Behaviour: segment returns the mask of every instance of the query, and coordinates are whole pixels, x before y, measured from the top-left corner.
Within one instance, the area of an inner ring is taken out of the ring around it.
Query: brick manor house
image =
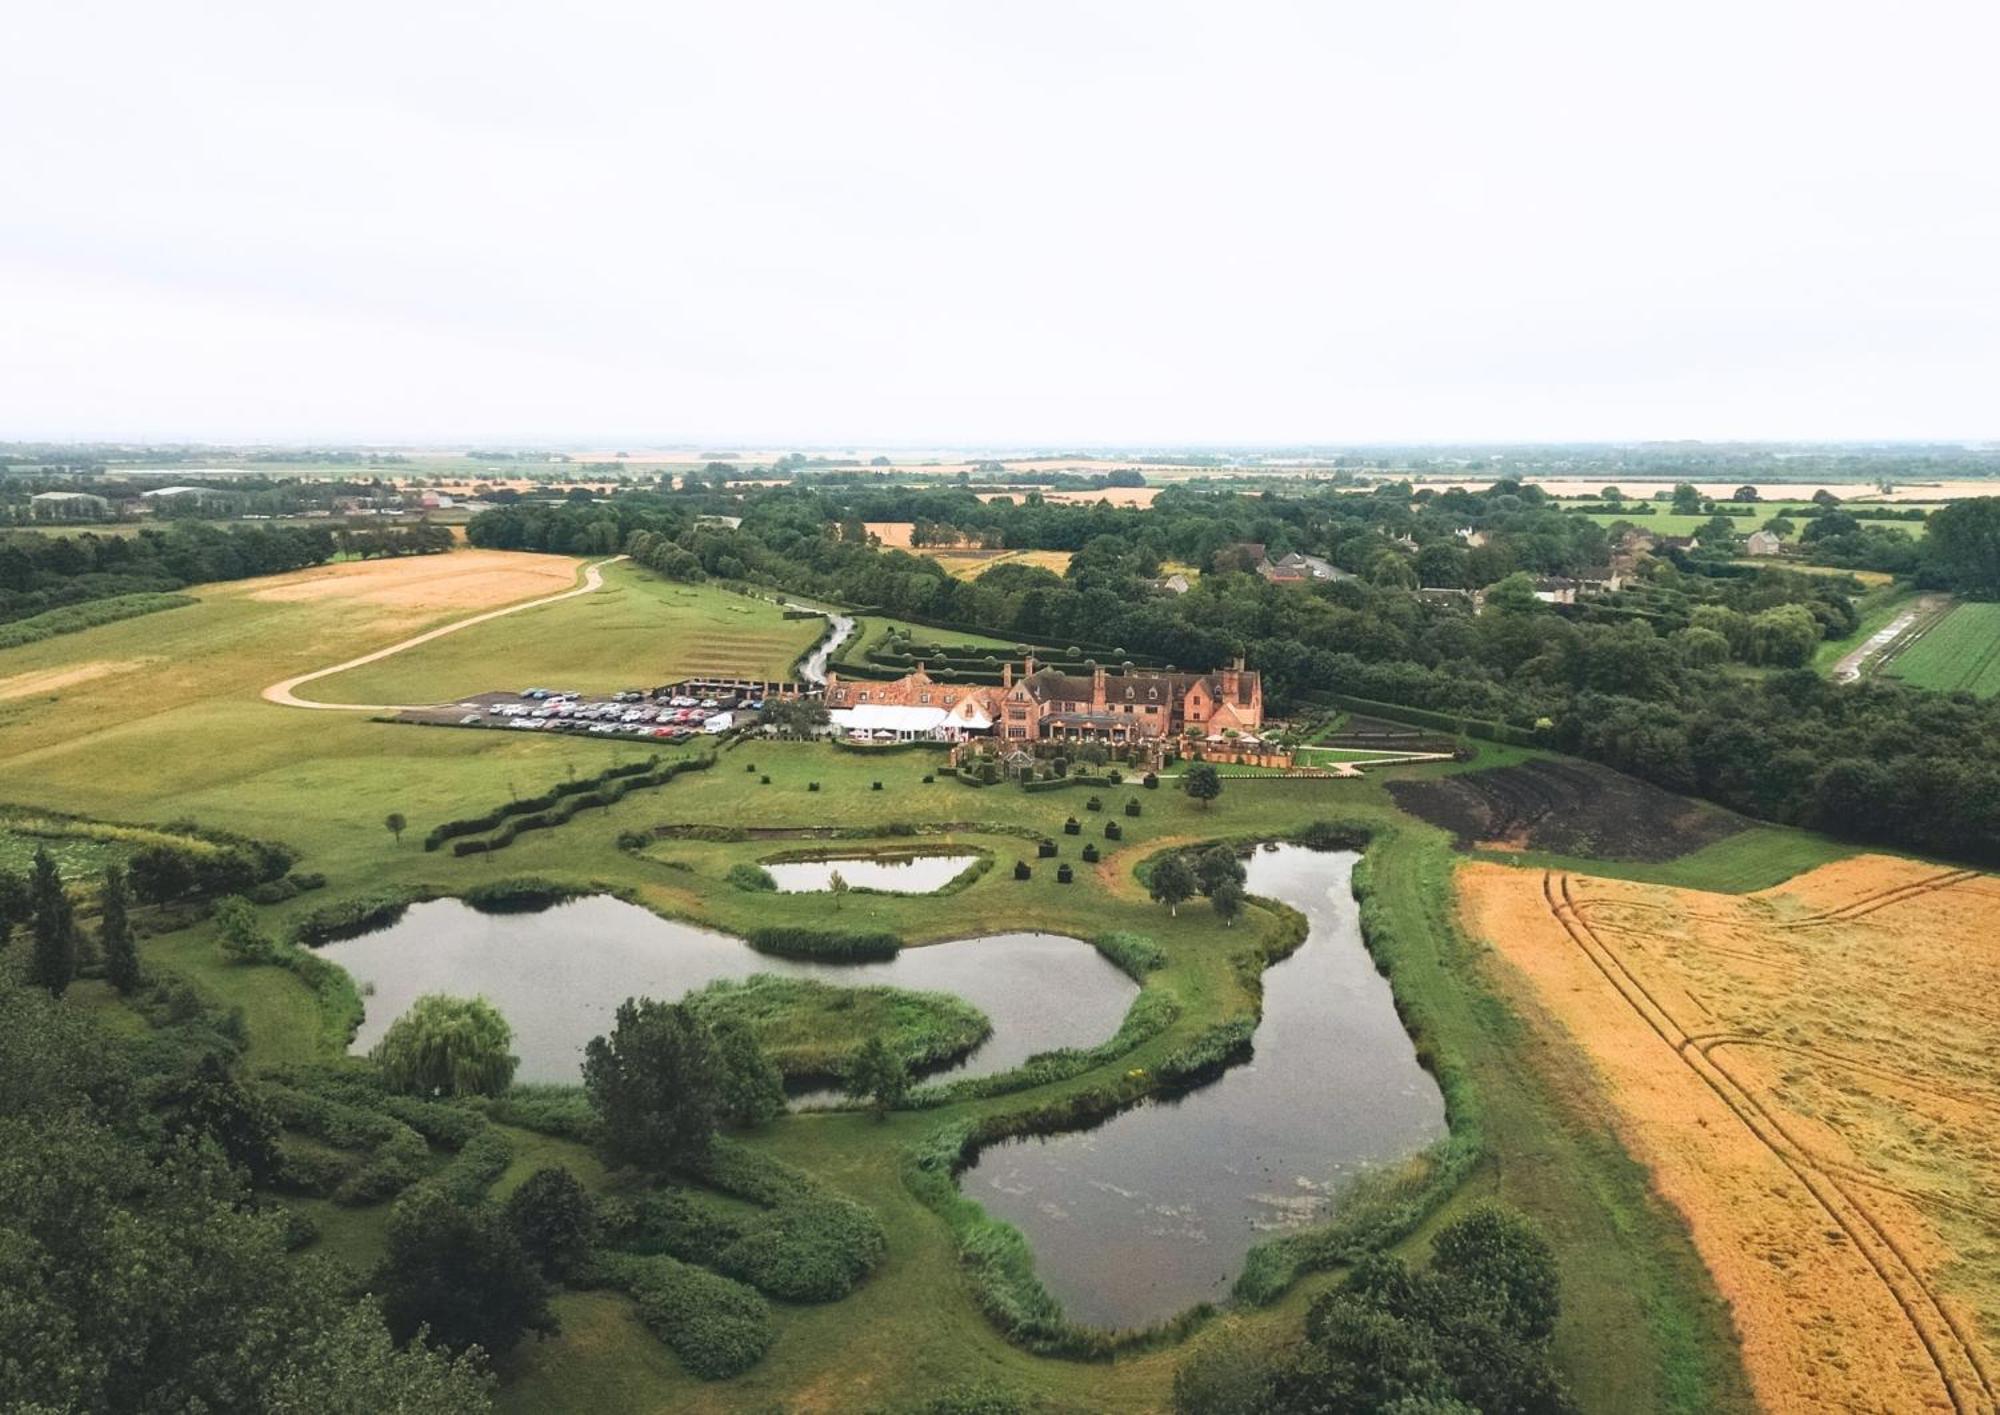
[[[1229,668],[1203,674],[1136,670],[1112,673],[1099,666],[1086,676],[1037,667],[1031,656],[1016,674],[1014,663],[1004,664],[1000,686],[959,684],[932,679],[920,663],[914,672],[892,682],[844,680],[829,672],[824,699],[838,724],[849,731],[958,740],[977,734],[1020,745],[1051,741],[1088,741],[1114,747],[1184,736],[1192,726],[1204,739],[1257,738],[1264,724],[1261,678],[1238,660]]]

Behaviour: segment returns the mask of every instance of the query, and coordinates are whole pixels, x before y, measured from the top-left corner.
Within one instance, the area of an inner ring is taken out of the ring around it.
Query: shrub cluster
[[[296,921],[293,930],[293,940],[308,947],[316,947],[326,943],[352,937],[394,924],[411,905],[423,896],[414,891],[398,890],[351,897],[313,910]]]
[[[461,897],[464,903],[478,912],[490,914],[537,912],[580,895],[583,891],[569,885],[541,878],[523,876],[481,883],[465,891]]]
[[[631,1295],[647,1328],[673,1351],[690,1372],[704,1379],[719,1380],[737,1376],[761,1360],[777,1336],[768,1303],[752,1287],[664,1255],[598,1254],[594,1267],[600,1280]]]
[[[745,939],[754,950],[771,955],[825,961],[875,961],[893,958],[901,947],[899,936],[888,932],[845,932],[794,926],[769,926],[751,930]]]

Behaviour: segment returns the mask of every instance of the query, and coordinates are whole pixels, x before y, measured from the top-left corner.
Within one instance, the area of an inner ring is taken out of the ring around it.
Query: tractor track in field
[[[1997,1408],[1994,1378],[1973,1338],[1947,1308],[1902,1245],[1876,1215],[1806,1150],[1762,1103],[1717,1060],[1706,1053],[1577,909],[1568,876],[1545,870],[1542,883],[1543,900],[1560,927],[1625,1002],[1735,1116],[1756,1141],[1790,1171],[1867,1262],[1916,1335],[1955,1410],[1962,1415],[1991,1415]]]

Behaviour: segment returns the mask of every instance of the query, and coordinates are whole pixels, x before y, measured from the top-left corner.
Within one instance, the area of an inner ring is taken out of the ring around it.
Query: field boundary
[[[447,624],[350,660],[284,680],[262,689],[261,698],[276,705],[306,709],[373,713],[419,711],[435,705],[357,704],[331,703],[298,698],[295,690],[310,682],[373,663],[428,642],[491,620],[588,594],[603,586],[602,566],[628,558],[620,554],[583,566],[584,583],[567,591],[498,608]]]

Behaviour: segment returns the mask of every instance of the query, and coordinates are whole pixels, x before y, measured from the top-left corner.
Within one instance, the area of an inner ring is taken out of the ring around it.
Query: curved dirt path
[[[410,705],[326,703],[301,699],[293,691],[309,682],[369,664],[433,640],[494,619],[594,592],[603,585],[602,566],[628,558],[621,554],[584,566],[584,584],[566,591],[484,612],[437,628],[345,662],[292,677],[262,690],[262,698],[277,705],[309,709],[375,713],[422,710],[435,704]]]

